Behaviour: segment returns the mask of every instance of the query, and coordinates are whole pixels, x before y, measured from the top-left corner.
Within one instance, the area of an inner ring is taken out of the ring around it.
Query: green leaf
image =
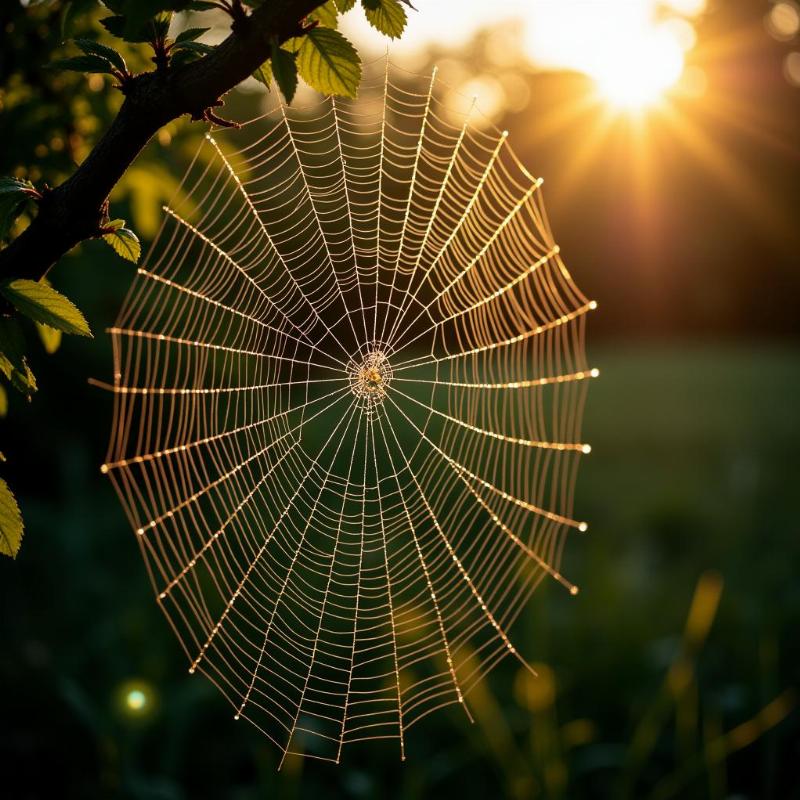
[[[0,371],[10,381],[14,388],[29,397],[31,393],[37,390],[35,378],[28,365],[24,356],[25,342],[21,329],[15,320],[5,317],[0,317]]]
[[[281,47],[294,55],[297,55],[306,37],[305,36],[292,37],[284,41]]]
[[[5,480],[0,479],[0,553],[15,558],[19,551],[24,533],[24,526],[19,507]]]
[[[342,14],[347,12],[351,10],[355,5],[356,0],[335,0],[339,13]]]
[[[123,258],[137,264],[141,254],[141,244],[138,238],[134,232],[123,227],[120,227],[102,236],[103,240],[112,247],[117,254]]]
[[[16,219],[24,210],[28,200],[40,196],[30,181],[3,176],[0,180],[0,240],[8,238],[13,224]]]
[[[86,54],[91,55],[95,55],[108,61],[122,73],[128,73],[127,65],[122,55],[112,48],[95,41],[86,39],[78,38],[74,43]]]
[[[188,28],[180,33],[175,39],[176,45],[185,42],[193,41],[197,39],[209,30],[211,28]]]
[[[32,393],[38,390],[38,388],[35,377],[25,361],[22,370],[12,369],[9,372],[9,379],[14,389],[24,395],[30,400]],[[6,374],[6,361],[4,355],[0,353],[0,369]]]
[[[11,177],[2,177],[0,180],[0,195],[17,194],[22,194],[32,196],[38,196],[38,193],[32,183],[27,180],[23,180]]]
[[[361,0],[366,17],[372,27],[391,38],[397,38],[401,36],[405,28],[407,20],[407,13],[398,0]]]
[[[277,43],[277,40],[273,39],[271,49],[271,63],[276,82],[287,103],[291,103],[297,89],[298,75],[295,55],[280,48]]]
[[[8,412],[8,396],[6,391],[4,387],[0,384],[0,418],[4,418]],[[5,461],[5,458],[1,452],[0,455],[0,460]]]
[[[62,338],[62,332],[59,330],[44,324],[36,322],[35,324],[41,341],[47,354],[53,354],[59,349]]]
[[[104,73],[113,74],[114,69],[111,63],[106,59],[96,55],[82,55],[56,60],[46,65],[47,69],[58,69],[92,73]]]
[[[338,23],[338,7],[335,0],[330,0],[317,8],[308,15],[308,20],[317,21],[319,25],[331,28],[336,28]]]
[[[297,59],[297,68],[302,78],[313,88],[325,94],[333,94],[356,98],[361,76],[361,63],[355,48],[342,34],[335,30],[323,27],[317,27],[310,30],[302,40]]]
[[[125,17],[121,15],[116,15],[104,18],[100,20],[100,24],[111,34],[119,38],[124,38],[126,23]],[[126,39],[126,41],[133,41],[130,39]]]
[[[92,335],[88,324],[80,310],[67,298],[45,283],[22,279],[17,279],[0,284],[0,291],[21,313],[35,321],[43,323],[69,334],[88,336]]]
[[[269,89],[272,76],[272,68],[271,61],[267,60],[252,73],[252,77],[257,80]]]

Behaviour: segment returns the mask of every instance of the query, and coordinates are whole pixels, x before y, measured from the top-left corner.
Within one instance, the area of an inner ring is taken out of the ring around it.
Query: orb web
[[[204,673],[228,699],[234,716],[253,723],[282,750],[339,762],[344,747],[368,738],[395,739],[404,758],[407,733],[426,715],[452,703],[469,711],[469,692],[504,658],[523,660],[509,630],[536,587],[545,577],[578,591],[559,571],[565,537],[587,526],[572,517],[578,460],[590,449],[581,439],[581,418],[590,370],[584,348],[586,313],[595,306],[576,287],[562,260],[543,209],[541,184],[519,162],[502,133],[482,120],[472,101],[461,104],[430,75],[423,83],[385,61],[371,66],[357,102],[330,98],[307,107],[284,107],[273,91],[271,112],[234,130],[208,133],[190,165],[174,207],[165,207],[163,227],[136,277],[111,334],[114,358],[114,422],[104,471],[110,476],[137,536],[159,603],[185,652],[190,673]]]

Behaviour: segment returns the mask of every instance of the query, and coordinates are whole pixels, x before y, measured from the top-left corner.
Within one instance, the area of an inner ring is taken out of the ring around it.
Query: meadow
[[[800,467],[796,454],[800,425],[792,399],[800,390],[800,366],[795,349],[771,345],[590,345],[590,361],[602,371],[590,389],[584,436],[594,447],[578,478],[578,510],[591,529],[568,540],[564,570],[582,589],[575,599],[556,584],[542,586],[515,627],[516,642],[541,675],[537,682],[506,660],[471,698],[476,725],[450,710],[430,717],[412,732],[403,765],[390,743],[375,742],[349,753],[339,768],[290,758],[278,773],[276,753],[249,726],[235,723],[221,698],[203,678],[187,676],[184,658],[155,605],[136,544],[110,487],[99,473],[110,410],[109,397],[53,363],[44,374],[62,389],[41,394],[35,407],[20,407],[8,452],[30,477],[21,494],[28,516],[29,537],[14,569],[2,583],[3,639],[0,673],[4,685],[0,749],[14,766],[10,797],[40,797],[54,776],[77,797],[198,798],[315,797],[432,797],[661,798],[794,797],[799,789],[793,763],[800,731],[796,703],[800,596],[793,571],[800,553],[795,510]],[[81,372],[102,376],[108,343],[101,338],[84,356]],[[34,478],[43,469],[53,478],[45,492]]]

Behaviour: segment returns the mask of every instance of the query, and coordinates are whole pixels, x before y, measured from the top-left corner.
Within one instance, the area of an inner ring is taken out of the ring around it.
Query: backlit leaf
[[[95,41],[81,38],[77,38],[74,43],[86,54],[91,55],[95,55],[108,61],[121,72],[127,73],[127,65],[122,55],[112,48]]]
[[[361,78],[361,63],[355,48],[341,33],[330,28],[318,27],[312,29],[303,37],[297,60],[297,67],[301,76],[311,87],[324,94],[332,94],[355,98]]]
[[[18,504],[5,481],[0,478],[0,553],[14,558],[19,551],[24,531],[24,527]]]
[[[102,236],[103,240],[110,245],[118,255],[125,259],[137,264],[141,254],[141,244],[135,233],[128,229],[121,227]]]
[[[37,194],[34,186],[29,180],[23,180],[11,177],[2,177],[0,180],[0,195],[7,195],[12,194],[33,196]]]
[[[316,21],[323,26],[333,28],[337,28],[338,18],[338,8],[335,0],[330,0],[317,8],[308,15],[308,19],[312,21]]]
[[[268,88],[269,88],[272,77],[272,68],[271,61],[267,60],[255,70],[252,74],[254,78]]]
[[[407,13],[397,0],[361,0],[368,21],[377,30],[391,38],[397,38],[401,36],[405,28],[407,20]]]
[[[23,279],[18,279],[0,284],[0,293],[14,305],[20,312],[34,321],[43,323],[67,333],[85,336],[92,336],[88,323],[78,308],[67,298],[45,283]]]
[[[49,354],[53,354],[59,349],[62,338],[62,332],[52,327],[37,322],[36,326],[38,334],[46,352]]]

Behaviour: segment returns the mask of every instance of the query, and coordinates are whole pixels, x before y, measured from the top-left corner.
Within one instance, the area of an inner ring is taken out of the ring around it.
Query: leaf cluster
[[[308,15],[303,36],[293,38],[279,47],[277,41],[273,43],[270,59],[256,70],[253,76],[269,88],[272,77],[288,103],[291,102],[297,89],[298,77],[318,92],[354,98],[357,93],[361,78],[361,63],[357,52],[351,43],[337,29],[341,15],[355,8],[356,0],[329,0]],[[380,32],[392,38],[398,38],[404,31],[407,20],[406,6],[412,5],[406,0],[361,0],[361,6],[370,24]],[[249,5],[261,5],[254,0],[247,0]]]
[[[38,281],[18,279],[0,282],[0,296],[7,307],[33,323],[47,353],[54,353],[60,344],[62,333],[91,337],[89,325],[80,310],[66,297],[54,289],[46,280]],[[30,399],[31,394],[37,390],[36,380],[27,360],[25,339],[21,323],[8,312],[0,315],[0,374],[15,389]],[[4,480],[0,480],[0,554],[16,556],[22,540],[23,524],[19,509],[12,493]],[[5,416],[8,409],[8,398],[5,387],[0,383],[0,416]],[[6,460],[0,452],[0,460]]]
[[[361,78],[361,63],[356,49],[337,29],[341,15],[355,8],[356,0],[327,0],[304,19],[303,34],[280,46],[277,41],[272,44],[270,56],[252,75],[268,88],[273,79],[288,102],[292,102],[300,77],[318,92],[355,98]],[[260,7],[266,0],[217,0],[210,2],[191,0],[103,0],[103,4],[111,13],[99,22],[114,37],[133,44],[149,44],[154,50],[153,60],[159,70],[181,65],[211,53],[213,47],[198,40],[209,28],[190,28],[170,39],[170,29],[175,12],[223,9],[235,19],[247,16],[247,9]],[[82,50],[82,54],[53,61],[50,67],[90,73],[105,73],[114,76],[122,89],[130,76],[124,60],[116,49],[85,39],[76,39],[75,44]],[[369,24],[384,35],[397,39],[403,32],[407,22],[407,7],[412,7],[409,0],[359,0]]]

